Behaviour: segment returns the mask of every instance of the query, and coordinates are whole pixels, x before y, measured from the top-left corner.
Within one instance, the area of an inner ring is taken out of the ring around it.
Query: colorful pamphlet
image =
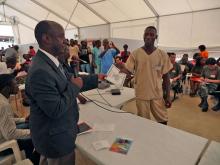
[[[127,154],[133,142],[131,139],[118,137],[117,139],[116,137],[116,139],[112,145],[109,150],[115,152],[123,154]]]

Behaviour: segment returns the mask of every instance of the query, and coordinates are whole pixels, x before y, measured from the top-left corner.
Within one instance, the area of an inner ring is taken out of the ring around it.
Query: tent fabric
[[[61,24],[67,32],[71,31],[78,32],[82,29],[83,39],[86,34],[85,30],[86,27],[96,26],[108,25],[104,31],[109,31],[110,37],[117,38],[125,38],[142,40],[143,30],[147,25],[153,25],[158,27],[160,36],[159,43],[163,46],[169,46],[178,47],[180,44],[183,47],[194,46],[201,42],[205,41],[212,45],[219,45],[219,33],[215,35],[209,35],[206,29],[212,29],[215,34],[220,26],[218,19],[220,15],[220,0],[64,0],[1,0],[4,2],[5,12],[3,10],[3,5],[0,5],[0,16],[5,15],[10,20],[15,17],[16,17],[14,24],[19,23],[18,27],[22,38],[19,39],[21,43],[26,43],[28,39],[23,33],[26,29],[28,34],[33,34],[34,28],[39,21],[47,19],[55,21]],[[29,39],[29,40],[34,41],[33,37]],[[179,37],[184,34],[181,39]]]
[[[64,24],[69,24],[76,25],[76,27],[83,27],[102,24],[133,20],[154,17],[156,16],[152,9],[153,8],[159,16],[171,14],[176,14],[186,12],[194,12],[200,10],[205,10],[209,9],[220,8],[220,1],[218,0],[177,0],[115,0],[53,0],[6,0],[5,3],[6,12],[5,14],[10,17],[15,15],[19,17],[19,21],[24,21],[26,25],[28,25],[33,28],[35,27],[37,21],[47,19],[52,17],[55,22],[58,18],[54,18],[53,14],[54,15],[58,15],[58,17],[63,20],[63,26],[67,26]],[[3,14],[2,8],[1,6],[0,13]],[[20,10],[23,13],[19,13]],[[31,16],[28,19],[27,16]],[[149,3],[150,5],[152,8],[149,7]]]

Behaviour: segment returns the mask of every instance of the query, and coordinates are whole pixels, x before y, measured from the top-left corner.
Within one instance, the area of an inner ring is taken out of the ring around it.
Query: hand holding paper
[[[120,88],[122,88],[126,77],[126,74],[124,73],[120,73],[120,70],[114,65],[112,65],[109,70],[107,74],[106,80],[112,83],[117,87]]]

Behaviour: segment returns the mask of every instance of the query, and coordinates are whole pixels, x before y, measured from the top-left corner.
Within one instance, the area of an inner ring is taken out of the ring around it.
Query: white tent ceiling
[[[28,26],[34,28],[37,22],[41,20],[47,19],[51,19],[60,23],[65,27],[69,24],[73,26],[68,26],[68,28],[79,27],[83,27],[104,24],[147,18],[182,13],[213,9],[220,8],[220,0],[5,0],[5,15],[9,17],[11,16],[15,16],[19,17],[19,21]],[[0,10],[0,14],[3,14],[3,9],[1,6]]]
[[[182,30],[182,32],[186,32],[186,36],[192,36],[192,29],[194,30],[191,24],[193,19],[199,17],[197,21],[201,21],[202,17],[196,16],[196,13],[204,12],[212,10],[220,10],[220,0],[0,0],[0,2],[4,2],[4,6],[5,10],[3,10],[3,5],[0,6],[0,16],[4,15],[9,19],[12,15],[18,17],[18,26],[22,32],[28,29],[28,31],[32,31],[36,25],[40,20],[53,20],[61,24],[67,30],[71,30],[106,24],[111,26],[110,30],[112,35],[120,35],[125,38],[128,33],[130,33],[131,38],[136,39],[136,31],[139,34],[145,23],[154,24],[159,21],[161,21],[160,26],[165,27],[168,25],[163,23],[166,21],[172,23],[178,23],[174,26],[180,26],[181,21],[188,29]],[[129,21],[128,26],[135,24],[134,21],[142,22],[143,26],[137,26],[132,30],[128,28],[123,31],[118,30],[119,28],[118,23],[125,24]],[[185,45],[189,47],[189,43],[193,43],[190,38]],[[162,32],[167,33],[166,29],[162,29]],[[159,41],[166,42],[163,38]],[[176,14],[181,17],[175,18]],[[158,22],[155,26],[159,26]],[[185,18],[188,18],[185,23]],[[171,18],[168,16],[174,16]],[[185,15],[184,17],[180,15]]]

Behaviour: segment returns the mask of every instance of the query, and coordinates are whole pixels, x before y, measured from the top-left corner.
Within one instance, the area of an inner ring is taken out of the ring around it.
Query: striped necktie
[[[65,78],[67,78],[65,72],[64,68],[63,68],[62,64],[59,64],[58,69],[59,67],[60,72],[62,73]]]

